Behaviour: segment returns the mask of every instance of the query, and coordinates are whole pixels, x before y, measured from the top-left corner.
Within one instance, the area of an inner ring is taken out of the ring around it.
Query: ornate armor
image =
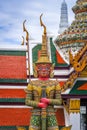
[[[37,80],[35,81],[31,81],[31,82],[28,86],[26,90],[27,95],[26,98],[26,105],[32,106],[33,107],[31,120],[29,130],[39,130],[43,129],[41,127],[45,125],[46,125],[46,129],[49,130],[59,130],[58,127],[57,121],[56,119],[54,105],[61,105],[62,101],[61,96],[61,90],[60,86],[58,82],[53,80],[49,80],[43,81]],[[41,97],[42,98],[44,97],[48,99],[49,99],[49,103],[47,107],[45,108],[39,108],[38,105],[41,101]],[[45,115],[46,123],[47,124],[42,124],[42,123],[44,119],[43,115],[44,117]]]

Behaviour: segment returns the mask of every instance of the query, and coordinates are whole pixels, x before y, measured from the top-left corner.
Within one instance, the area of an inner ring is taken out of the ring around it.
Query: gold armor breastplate
[[[56,86],[57,88],[58,81],[54,80],[40,81],[42,80],[36,80],[32,81],[30,86],[28,87],[31,88],[32,92],[33,92],[33,96],[35,101],[39,101],[42,96],[42,91],[44,87],[45,89],[47,99],[48,98],[53,99],[54,97],[55,90],[57,89]],[[30,87],[31,85],[33,87]]]
[[[34,100],[38,100],[36,101],[40,100],[40,99],[42,96],[42,90],[43,92],[42,88],[43,89],[43,85],[42,87],[40,86],[32,86],[33,90],[34,98]],[[55,86],[47,86],[45,87],[44,85],[45,89],[44,87],[46,93],[46,97],[51,99],[52,98],[54,97]]]

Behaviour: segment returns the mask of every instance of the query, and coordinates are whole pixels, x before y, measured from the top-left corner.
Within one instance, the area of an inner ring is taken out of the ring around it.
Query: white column
[[[65,126],[70,126],[71,125],[70,122],[70,116],[64,107],[64,112],[65,122]]]
[[[33,75],[33,66],[32,53],[32,49],[38,44],[33,42],[34,41],[29,41],[29,50],[30,62],[30,74]]]
[[[50,39],[52,37],[48,36],[47,37],[47,42],[48,54],[51,62],[52,59],[51,56],[51,52]]]
[[[70,130],[80,130],[80,113],[70,113],[70,124],[72,125],[72,129]]]

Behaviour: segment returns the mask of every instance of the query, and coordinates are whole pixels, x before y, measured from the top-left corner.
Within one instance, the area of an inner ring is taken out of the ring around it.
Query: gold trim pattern
[[[60,130],[71,130],[72,125],[66,127],[64,127]]]
[[[76,71],[72,73],[69,78],[63,86],[62,88],[62,92],[66,90],[67,88],[71,88],[72,87],[75,80],[79,75],[80,77],[80,72],[82,72],[85,68],[87,65],[87,54],[85,54],[85,53],[87,49],[87,44],[85,44],[85,45],[74,57],[71,53],[71,51],[69,51],[70,63],[74,68],[75,70]],[[83,75],[84,73],[84,78],[86,76],[84,71]]]
[[[62,88],[62,92],[63,92],[67,89],[72,87],[75,80],[78,76],[78,72],[73,72],[70,76],[69,78],[63,86]]]
[[[80,99],[70,99],[69,108],[69,113],[79,113],[80,111]]]
[[[33,91],[36,90],[34,91],[38,92],[39,96],[41,96],[42,88],[38,86],[37,88],[37,86],[33,86]]]
[[[41,86],[39,87],[44,86],[55,86],[59,83],[58,82],[57,80],[33,80],[35,81],[31,81],[31,84],[34,86]]]
[[[33,88],[31,84],[28,84],[27,89],[27,90],[32,91],[33,89]]]
[[[80,72],[84,69],[87,64],[87,55],[84,55],[85,52],[87,48],[87,45],[86,45],[74,56],[70,53],[72,52],[69,52],[70,62],[70,63],[74,68],[76,71],[76,72]],[[80,57],[83,56],[82,58]],[[81,59],[80,60],[80,58],[81,58]]]
[[[26,130],[26,128],[21,127],[17,127],[17,130]]]
[[[55,86],[50,86],[46,88],[46,92],[48,97],[50,96],[50,92],[54,90],[55,90]]]

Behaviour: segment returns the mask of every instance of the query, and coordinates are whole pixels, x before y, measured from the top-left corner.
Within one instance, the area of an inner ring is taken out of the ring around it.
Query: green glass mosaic
[[[0,79],[0,83],[27,83],[27,79]]]
[[[53,114],[52,116],[47,116],[47,126],[50,127],[57,126],[58,125],[57,122],[56,118]]]
[[[33,126],[40,127],[41,123],[41,117],[39,116],[34,116],[34,114],[31,118],[31,120],[30,124]]]
[[[16,50],[18,51],[11,50],[13,51],[9,50],[0,50],[0,55],[5,55],[18,56],[26,56],[26,51],[22,51]]]
[[[41,50],[41,44],[39,44],[35,46],[32,50],[32,55],[33,63],[35,63],[38,59],[38,51]]]

